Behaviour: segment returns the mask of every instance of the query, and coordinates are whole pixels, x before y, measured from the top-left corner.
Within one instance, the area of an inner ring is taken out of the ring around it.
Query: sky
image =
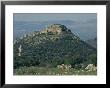
[[[96,15],[98,14],[92,13],[73,13],[75,14],[71,13],[29,13],[31,14],[27,13],[21,13],[23,14],[18,13],[16,14],[15,12],[14,17],[14,21],[37,21],[35,22],[39,21],[37,22],[41,21],[45,21],[60,20],[66,20],[81,21],[85,21],[93,19],[97,19]]]
[[[83,40],[85,40],[92,39],[97,37],[97,14],[95,13],[14,13],[14,20],[13,18],[14,26],[14,35],[15,39],[17,37],[23,36],[25,33],[29,33],[33,31],[39,31],[44,28],[47,27],[52,24],[62,24],[66,26],[68,28],[74,33],[78,36]]]

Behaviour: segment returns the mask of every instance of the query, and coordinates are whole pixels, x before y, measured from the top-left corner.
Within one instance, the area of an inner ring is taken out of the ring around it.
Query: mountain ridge
[[[93,38],[95,39],[90,39],[86,41],[85,42],[95,48],[97,48],[97,38]]]

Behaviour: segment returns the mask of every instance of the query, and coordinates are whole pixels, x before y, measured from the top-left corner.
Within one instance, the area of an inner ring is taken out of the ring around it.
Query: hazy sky
[[[14,21],[39,21],[37,22],[41,21],[45,21],[60,20],[66,20],[81,21],[85,21],[94,19],[98,19],[97,18],[96,14],[97,15],[96,13],[73,13],[75,14],[71,13],[57,13],[59,14],[55,13],[50,13],[52,14],[48,13],[50,14],[46,13],[36,13],[38,14],[34,13],[35,14],[31,13],[30,14],[28,13],[23,13],[25,14],[21,13],[22,14],[18,13],[20,14],[16,13],[18,14],[14,14]]]

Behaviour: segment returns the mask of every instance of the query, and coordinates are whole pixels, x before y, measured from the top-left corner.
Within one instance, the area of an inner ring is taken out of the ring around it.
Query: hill
[[[83,41],[77,36],[73,33],[72,33],[70,29],[68,29],[65,25],[57,24],[53,24],[46,28],[41,31],[36,31],[30,34],[27,34],[20,38],[15,40],[14,43],[14,68],[17,68],[25,66],[29,67],[31,66],[48,67],[56,67],[57,65],[64,64],[71,64],[73,68],[74,67],[77,67],[86,66],[89,64],[97,64],[97,53],[96,49],[95,49],[89,45],[85,42]]]

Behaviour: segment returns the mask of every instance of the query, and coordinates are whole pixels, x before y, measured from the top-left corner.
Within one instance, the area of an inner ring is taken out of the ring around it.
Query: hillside
[[[65,26],[60,24],[53,24],[46,28],[45,28],[41,31],[36,31],[30,34],[27,34],[20,38],[15,40],[14,43],[14,68],[17,68],[25,66],[31,67],[30,66],[48,67],[56,67],[57,65],[64,64],[70,64],[74,67],[79,67],[83,65],[86,66],[89,64],[97,64],[97,53],[96,49],[93,48],[89,45],[83,41],[77,36],[71,32],[72,31]]]

